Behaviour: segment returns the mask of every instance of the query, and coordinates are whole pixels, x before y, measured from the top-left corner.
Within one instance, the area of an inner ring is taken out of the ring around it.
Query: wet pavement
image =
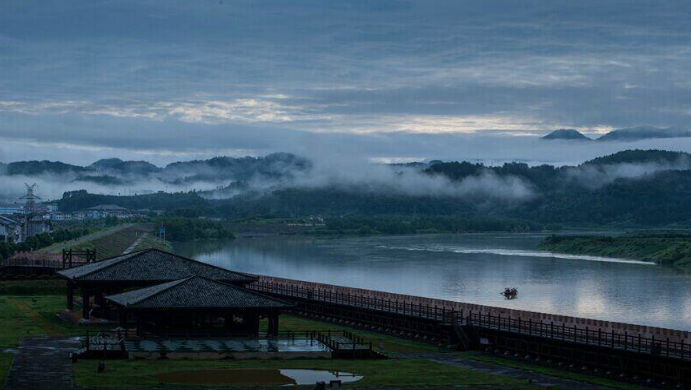
[[[6,379],[5,388],[27,388],[60,389],[73,387],[72,368],[70,353],[77,351],[80,347],[80,343],[77,339],[68,337],[29,337],[21,339],[18,351],[14,358]]]

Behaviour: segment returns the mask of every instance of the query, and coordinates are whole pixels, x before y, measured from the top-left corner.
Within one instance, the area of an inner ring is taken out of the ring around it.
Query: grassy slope
[[[146,249],[151,248],[155,248],[167,251],[173,251],[172,245],[167,241],[162,241],[153,236],[150,233],[145,235],[141,241],[136,245],[133,251],[137,251]]]
[[[658,261],[663,264],[684,267],[691,267],[691,237],[675,236],[653,236],[634,235],[618,237],[586,236],[559,236],[547,239],[539,245],[540,249],[558,253],[578,254],[652,261]]]
[[[134,249],[139,250],[150,248],[157,248],[165,250],[170,250],[171,248],[169,243],[157,240],[149,234],[151,227],[146,224],[127,224],[110,228],[67,243],[56,244],[43,250],[53,252],[60,252],[63,248],[70,249],[95,249],[97,260],[103,259],[119,255],[137,241],[142,235],[146,235]]]
[[[80,245],[93,241],[101,237],[110,235],[133,225],[130,224],[124,224],[101,229],[82,237],[68,241],[55,243],[47,247],[39,249],[38,251],[43,252],[60,253],[64,249],[75,248]]]

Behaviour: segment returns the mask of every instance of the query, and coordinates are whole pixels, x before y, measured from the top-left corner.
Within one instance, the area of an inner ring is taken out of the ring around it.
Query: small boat
[[[508,287],[501,293],[499,294],[503,295],[506,299],[515,299],[517,296],[518,292],[516,288],[508,288]]]

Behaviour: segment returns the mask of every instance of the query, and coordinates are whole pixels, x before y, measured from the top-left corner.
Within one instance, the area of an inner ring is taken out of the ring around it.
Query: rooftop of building
[[[78,267],[62,270],[57,273],[66,278],[76,281],[105,282],[109,281],[130,282],[165,282],[178,280],[194,276],[200,276],[211,279],[235,283],[247,283],[257,280],[255,276],[218,267],[192,259],[156,249],[148,249],[106,259]]]
[[[193,276],[187,278],[127,292],[106,297],[106,299],[116,304],[128,308],[137,309],[208,308],[253,308],[262,309],[290,307],[294,304],[236,286],[224,283],[199,276]]]

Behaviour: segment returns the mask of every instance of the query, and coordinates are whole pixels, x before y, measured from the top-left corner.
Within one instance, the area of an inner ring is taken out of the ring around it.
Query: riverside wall
[[[415,296],[365,289],[296,280],[259,275],[261,281],[269,282],[291,286],[296,286],[324,291],[329,291],[373,298],[383,299],[409,303],[435,306],[449,310],[488,314],[526,321],[532,321],[550,323],[561,326],[585,328],[596,331],[621,333],[635,336],[639,334],[643,337],[655,337],[655,339],[674,341],[678,342],[691,343],[691,332],[650,326],[623,323],[576,317],[504,308]]]

